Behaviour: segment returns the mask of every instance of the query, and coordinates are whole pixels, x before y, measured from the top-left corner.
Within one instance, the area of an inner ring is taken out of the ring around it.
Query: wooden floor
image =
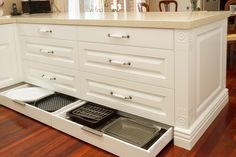
[[[0,106],[0,157],[44,157],[48,156],[53,157],[112,157],[115,156],[111,154],[65,134],[22,115],[17,113],[2,106]],[[207,130],[192,150],[191,152],[178,147],[174,146],[172,141],[157,157],[236,157],[236,71],[228,71],[227,85],[229,89],[230,96],[230,100],[228,104]]]

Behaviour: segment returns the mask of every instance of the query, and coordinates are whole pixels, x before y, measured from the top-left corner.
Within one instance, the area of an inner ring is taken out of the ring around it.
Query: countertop
[[[16,17],[6,16],[0,17],[0,24],[15,23],[30,23],[51,24],[74,25],[80,25],[103,26],[129,27],[154,28],[164,28],[185,29],[189,29],[197,27],[211,23],[217,21],[224,19],[230,16],[230,12],[222,11],[201,11],[197,12],[159,12],[137,13],[114,13],[110,12],[102,13],[82,13],[52,14],[42,14],[24,15]]]

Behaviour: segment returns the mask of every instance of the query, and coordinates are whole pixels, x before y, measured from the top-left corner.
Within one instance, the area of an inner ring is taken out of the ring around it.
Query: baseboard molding
[[[204,113],[199,117],[189,129],[185,129],[176,127],[174,129],[174,144],[177,146],[184,148],[190,151],[202,135],[210,125],[220,112],[225,106],[227,104],[228,100],[228,89],[226,89],[222,91],[214,101],[210,104],[208,109],[206,109]]]

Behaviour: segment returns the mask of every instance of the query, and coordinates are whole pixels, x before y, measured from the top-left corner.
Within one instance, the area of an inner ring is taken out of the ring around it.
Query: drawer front
[[[75,41],[68,41],[49,39],[38,38],[26,37],[21,37],[22,45],[22,50],[23,56],[24,58],[49,64],[72,68],[78,68],[78,57],[77,42]]]
[[[1,94],[0,95],[0,104],[6,107],[16,111],[22,114],[27,115],[27,108],[25,106],[18,103],[14,102],[9,98],[6,97]]]
[[[83,99],[96,103],[117,109],[118,110],[126,112],[143,117],[167,124],[172,125],[174,124],[174,94],[173,90],[142,84],[137,83],[113,78],[109,78],[104,76],[87,73],[82,72],[81,79],[82,79],[81,84],[81,94]]]
[[[77,27],[75,26],[54,25],[49,25],[35,24],[18,24],[18,27],[20,35],[27,36],[41,37],[48,38],[64,39],[71,40],[77,40],[77,36],[76,31],[77,33]]]
[[[51,126],[51,115],[50,113],[39,109],[28,104],[24,104],[16,102],[12,100],[11,99],[4,96],[0,95],[0,100],[1,104],[7,107],[20,113],[30,117],[43,123]]]
[[[26,61],[22,64],[24,64],[24,73],[25,81],[45,88],[60,92],[64,94],[66,94],[71,95],[76,97],[80,96],[78,71],[61,68],[59,68],[54,66],[50,66],[45,64],[36,63],[28,61]]]
[[[79,42],[80,62],[80,66],[82,71],[106,75],[118,78],[150,84],[169,88],[173,88],[174,77],[173,51],[169,50],[153,49],[147,48],[142,48],[123,46],[102,44]]]
[[[130,45],[144,47],[160,48],[167,49],[173,49],[174,47],[174,33],[172,29],[151,29],[135,28],[131,28],[109,27],[102,27],[84,26],[80,26],[78,29],[78,36],[80,41],[98,42],[114,44],[126,45]]]
[[[154,157],[172,140],[173,136],[173,129],[170,127],[162,137],[155,142],[148,150],[143,149],[123,141],[105,134],[101,134],[101,136],[99,136],[90,132],[84,130],[82,125],[73,122],[66,119],[66,112],[70,110],[67,110],[57,115],[52,116],[52,126],[57,129],[77,138],[84,141],[96,146],[107,151],[122,157]],[[77,107],[76,105],[74,108]]]

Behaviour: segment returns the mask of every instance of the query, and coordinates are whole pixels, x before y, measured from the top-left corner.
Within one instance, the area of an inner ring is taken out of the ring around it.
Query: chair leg
[[[230,57],[229,58],[230,54],[230,44],[227,44],[227,69],[229,69],[229,65]]]

